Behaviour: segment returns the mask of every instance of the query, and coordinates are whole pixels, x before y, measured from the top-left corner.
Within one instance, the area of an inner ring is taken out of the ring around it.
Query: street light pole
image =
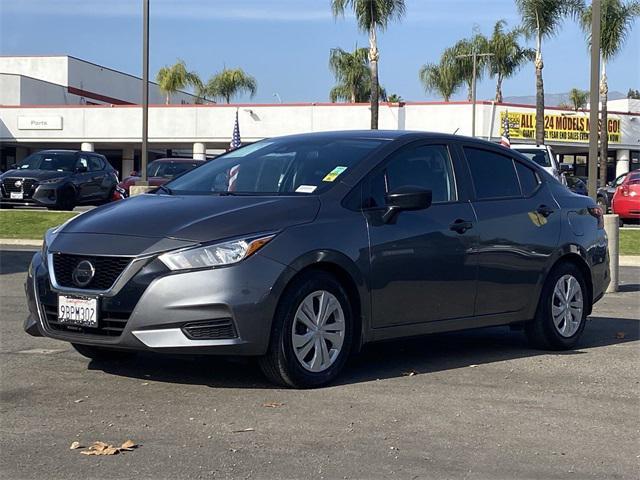
[[[600,65],[601,13],[601,0],[592,0],[591,48],[590,73],[590,109],[589,132],[589,150],[588,173],[588,191],[591,198],[597,201],[597,173],[598,147],[599,87]],[[606,128],[602,127],[602,134],[607,135]],[[600,160],[607,162],[606,158]]]
[[[149,39],[149,0],[142,0],[143,4],[143,76],[142,81],[143,85],[142,98],[142,140],[141,163],[141,168],[140,175],[142,182],[147,182],[148,143],[148,108],[149,100],[148,96],[149,90]]]
[[[467,58],[471,57],[473,62],[472,75],[472,84],[471,88],[472,92],[472,137],[476,137],[476,93],[477,71],[477,57],[490,57],[495,54],[489,53],[485,53],[479,54],[474,49],[473,53],[469,54],[458,55],[454,58],[458,59],[463,58]]]

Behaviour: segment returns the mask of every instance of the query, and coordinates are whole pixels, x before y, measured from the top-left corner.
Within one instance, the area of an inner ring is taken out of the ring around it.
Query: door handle
[[[537,210],[536,210],[538,214],[542,215],[543,217],[547,217],[551,215],[554,211],[553,209],[545,205],[540,205]]]
[[[473,227],[473,223],[472,222],[461,219],[456,219],[450,226],[450,230],[454,231],[460,234],[462,234]]]

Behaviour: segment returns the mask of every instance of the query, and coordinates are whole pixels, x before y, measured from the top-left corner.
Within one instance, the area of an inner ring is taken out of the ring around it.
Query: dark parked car
[[[565,178],[567,183],[567,187],[574,193],[581,195],[588,196],[588,190],[587,186],[585,182],[581,177],[571,176],[566,176]]]
[[[150,186],[160,186],[177,176],[205,163],[205,160],[198,160],[190,158],[162,158],[155,160],[148,165],[147,170],[148,181]],[[129,188],[137,182],[140,178],[138,172],[131,172],[130,176],[123,179],[118,185],[117,192],[122,196],[119,198],[125,198],[129,196]]]
[[[620,175],[613,181],[607,183],[606,187],[601,187],[600,181],[598,181],[597,200],[598,205],[602,207],[604,212],[606,213],[611,210],[613,197],[615,193],[617,188],[622,184],[624,180],[628,173],[625,173]]]
[[[336,378],[350,354],[368,342],[454,330],[501,325],[523,328],[534,347],[553,349],[570,349],[578,342],[594,303],[600,299],[609,281],[607,242],[601,209],[588,197],[573,194],[539,166],[517,152],[483,141],[457,136],[396,131],[356,131],[308,134],[264,140],[226,154],[160,187],[155,194],[137,196],[92,210],[47,233],[42,251],[34,255],[26,283],[29,311],[25,331],[67,341],[88,358],[117,358],[138,351],[258,356],[265,375],[278,384],[300,387],[320,386]]]
[[[103,155],[90,152],[67,150],[46,150],[30,155],[12,169],[0,175],[0,184],[1,188],[0,205],[4,208],[10,208],[14,206],[36,206],[59,210],[72,210],[76,205],[104,203],[110,200],[118,182],[117,173]]]

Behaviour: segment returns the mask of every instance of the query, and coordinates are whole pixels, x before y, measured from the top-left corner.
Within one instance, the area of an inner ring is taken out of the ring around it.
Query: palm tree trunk
[[[540,145],[544,144],[544,113],[545,109],[544,92],[544,88],[542,72],[544,67],[541,48],[541,35],[538,31],[537,40],[537,46],[535,63],[536,77],[536,144]]]
[[[606,65],[604,60],[602,60],[602,75],[600,85],[601,111],[600,138],[600,176],[601,185],[606,185],[607,179],[608,153],[608,114],[607,110],[608,92],[606,69]]]
[[[378,67],[379,54],[377,46],[377,39],[375,22],[372,22],[369,31],[370,50],[369,55],[371,75],[371,96],[370,100],[371,110],[371,130],[378,130],[379,101]]]
[[[495,101],[498,103],[502,103],[503,101],[502,88],[501,89],[503,79],[502,78],[500,74],[497,75],[496,88],[496,92]]]
[[[170,103],[170,94],[171,93],[167,92],[166,97],[166,104],[169,105]]]

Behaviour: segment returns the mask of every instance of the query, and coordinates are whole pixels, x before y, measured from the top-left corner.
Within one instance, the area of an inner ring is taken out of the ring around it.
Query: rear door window
[[[89,171],[96,171],[103,170],[104,166],[103,162],[99,157],[95,156],[90,156],[89,159]]]
[[[537,173],[532,169],[519,162],[515,161],[515,164],[522,192],[525,197],[528,197],[532,195],[538,187],[540,182]]]
[[[510,157],[487,150],[471,147],[464,147],[464,152],[468,162],[476,194],[478,200],[521,197],[520,185],[513,160]]]

